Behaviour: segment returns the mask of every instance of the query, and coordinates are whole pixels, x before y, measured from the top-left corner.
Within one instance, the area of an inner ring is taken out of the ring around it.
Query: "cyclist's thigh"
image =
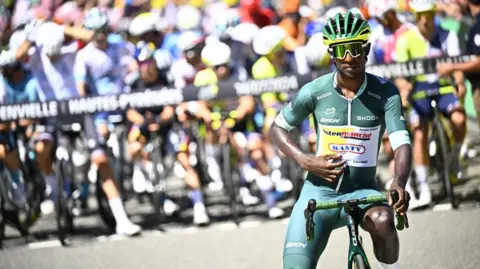
[[[438,108],[441,113],[446,116],[449,116],[453,111],[453,110],[461,108],[461,103],[459,99],[452,93],[448,94],[438,96]]]
[[[103,155],[106,147],[106,142],[103,136],[98,133],[95,125],[94,118],[92,115],[85,115],[83,125],[83,127],[87,141],[87,144],[88,148],[92,155],[101,154]]]
[[[283,266],[284,269],[291,269],[295,268],[302,269],[310,269],[315,267],[320,256],[327,244],[332,228],[338,219],[339,215],[340,209],[336,209],[317,211],[314,216],[315,229],[313,241],[308,242],[306,238],[305,225],[306,222],[304,214],[304,210],[307,206],[309,199],[315,199],[318,201],[336,200],[338,197],[334,190],[322,187],[318,187],[314,185],[309,181],[305,181],[302,191],[298,200],[295,205],[291,214],[284,245]]]
[[[420,118],[425,119],[429,119],[432,117],[433,113],[433,111],[431,105],[431,100],[430,98],[427,98],[418,100],[412,102],[412,106],[414,111]]]

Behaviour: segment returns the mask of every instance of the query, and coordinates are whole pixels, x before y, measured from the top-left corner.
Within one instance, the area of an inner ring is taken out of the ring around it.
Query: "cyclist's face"
[[[216,74],[218,79],[221,80],[227,79],[230,74],[230,67],[229,69],[228,65],[221,65],[213,67],[213,68]]]
[[[158,71],[156,67],[156,64],[154,60],[149,60],[145,61],[139,62],[140,75],[143,81],[148,82],[146,83],[154,82],[158,77]]]
[[[435,24],[434,20],[435,16],[435,12],[433,11],[428,11],[424,12],[420,12],[416,13],[416,19],[419,30],[423,33],[431,33],[433,32],[435,28]]]
[[[392,21],[391,12],[387,11],[389,12],[386,12],[380,16],[378,17],[376,17],[376,19],[384,28],[388,29],[392,29]]]
[[[333,46],[333,51],[334,61],[337,68],[340,73],[346,77],[350,79],[354,79],[360,76],[364,76],[365,70],[366,60],[365,55],[365,51],[361,44],[357,43],[352,43],[350,44],[342,44],[337,48]]]

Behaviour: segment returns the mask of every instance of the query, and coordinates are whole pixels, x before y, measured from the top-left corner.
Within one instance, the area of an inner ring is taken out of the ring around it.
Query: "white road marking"
[[[260,226],[263,223],[260,221],[244,221],[246,222],[241,222],[239,226],[241,227],[239,228],[252,228]]]
[[[223,223],[215,226],[215,228],[219,229],[220,230],[233,230],[237,229],[237,225],[235,223],[227,222],[228,223]]]
[[[58,240],[51,240],[47,241],[30,243],[28,244],[28,248],[33,249],[49,248],[54,247],[60,247],[61,245],[60,241]]]
[[[445,203],[447,204],[440,204],[436,205],[433,207],[433,211],[447,211],[452,210],[452,205],[449,203]]]

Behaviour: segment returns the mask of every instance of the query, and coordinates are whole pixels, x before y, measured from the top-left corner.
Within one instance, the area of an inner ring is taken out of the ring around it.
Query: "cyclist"
[[[92,39],[93,33],[85,29],[66,26],[60,26],[52,22],[42,23],[33,20],[26,28],[27,40],[17,49],[17,59],[24,59],[28,54],[29,56],[29,65],[39,84],[38,94],[41,101],[70,99],[80,96],[74,77],[74,64],[76,53],[69,50],[65,53],[61,52],[65,34],[77,39],[82,39],[88,42]],[[127,216],[114,179],[113,172],[109,164],[101,142],[103,138],[96,133],[92,117],[85,116],[84,128],[91,152],[91,162],[98,167],[100,176],[104,180],[102,187],[106,194],[117,224],[115,232],[125,235],[134,235],[139,233],[141,229],[130,221]],[[53,141],[54,135],[50,133],[41,133],[36,144],[37,160],[47,182],[54,191],[55,177],[52,167],[53,163]],[[47,124],[55,126],[59,122],[50,118]],[[33,52],[29,55],[29,50],[35,44]]]
[[[372,0],[368,2],[368,13],[379,25],[372,32],[372,36],[371,40],[372,48],[369,58],[368,64],[378,64],[391,63],[396,61],[396,44],[399,37],[402,33],[412,28],[414,26],[410,23],[403,23],[397,16],[396,10],[399,8],[397,0],[385,0],[380,3]],[[393,152],[386,133],[382,137],[383,148],[389,159],[389,169],[392,176],[395,174],[394,169],[394,163]],[[405,80],[401,78],[395,80],[396,85],[401,88],[405,84]],[[413,209],[417,203],[415,196],[412,196],[412,200],[410,202],[410,209]],[[404,107],[408,105],[408,98],[403,95],[402,104]],[[409,192],[412,193],[410,180],[407,186]],[[387,188],[391,181],[391,179],[387,184]]]
[[[166,21],[157,14],[152,12],[146,12],[138,15],[132,20],[129,26],[129,34],[136,39],[135,41],[153,42],[156,48],[160,48],[162,46],[164,37],[164,33],[167,27]]]
[[[456,56],[460,55],[459,39],[453,31],[444,30],[441,26],[435,26],[435,0],[412,0],[409,5],[415,14],[417,25],[411,29],[404,32],[398,37],[396,45],[396,61],[404,62],[419,58],[446,56]],[[466,119],[465,112],[459,100],[465,95],[464,78],[461,72],[454,73],[456,88],[452,87],[449,79],[440,78],[435,74],[420,75],[414,78],[413,85],[405,84],[400,89],[406,97],[410,94],[416,96],[427,90],[437,90],[441,93],[447,92],[439,96],[437,102],[438,109],[451,120],[455,140],[453,170],[460,171],[459,155],[466,133]],[[428,142],[428,121],[432,115],[431,99],[424,98],[412,101],[412,110],[409,116],[410,127],[413,131],[414,149],[414,158],[416,178],[420,186],[420,194],[418,200],[418,206],[425,206],[431,203],[431,193],[427,181],[429,159]],[[457,180],[457,175],[451,175],[453,183]]]
[[[256,197],[251,195],[246,183],[254,180],[261,181],[266,181],[265,187],[261,189],[265,197],[270,210],[268,215],[276,218],[279,214],[277,209],[275,209],[275,200],[271,188],[271,183],[269,178],[260,176],[256,178],[251,176],[252,168],[248,160],[248,151],[252,152],[262,149],[261,140],[257,132],[257,126],[253,120],[253,116],[255,112],[255,99],[251,96],[243,96],[236,99],[209,102],[207,105],[209,111],[224,112],[235,111],[235,125],[221,130],[228,133],[228,138],[238,157],[237,162],[240,172],[242,186],[240,189],[240,194],[244,205],[250,205],[257,204],[260,200]],[[218,81],[233,79],[237,81],[245,81],[248,77],[246,70],[241,67],[234,66],[231,61],[231,48],[226,44],[219,41],[213,41],[208,43],[202,51],[202,61],[210,68],[200,71],[195,78],[194,85],[198,87],[209,85],[216,85]],[[216,190],[223,188],[223,184],[218,160],[220,156],[221,150],[218,144],[220,136],[209,127],[207,131],[206,143],[207,161],[209,168],[210,176],[213,181],[209,186],[211,189]]]
[[[204,225],[210,222],[203,200],[203,195],[200,188],[200,181],[198,173],[190,164],[188,153],[185,149],[180,146],[184,141],[175,141],[178,135],[173,132],[172,126],[175,110],[173,106],[165,106],[157,109],[139,110],[129,110],[126,117],[134,124],[129,131],[128,139],[129,143],[128,150],[131,157],[134,162],[134,169],[133,176],[134,189],[138,192],[149,191],[153,191],[152,186],[146,183],[145,175],[140,170],[144,167],[152,181],[154,176],[153,164],[143,149],[149,140],[149,131],[159,131],[166,141],[163,145],[163,151],[167,152],[171,146],[176,152],[176,158],[186,172],[185,175],[185,182],[190,191],[188,192],[194,206],[194,217],[193,222],[198,225]],[[149,87],[169,86],[171,83],[165,71],[159,69],[155,59],[155,45],[152,43],[147,43],[140,47],[136,57],[139,67],[139,77],[129,85],[131,92],[143,91]],[[163,203],[164,210],[167,215],[172,215],[179,207],[167,198]],[[186,137],[182,132],[179,137]]]
[[[189,84],[193,83],[195,76],[197,72],[204,69],[205,67],[201,60],[201,51],[205,44],[205,39],[203,35],[197,32],[192,31],[188,31],[181,34],[181,35],[178,39],[178,43],[177,45],[182,52],[183,58],[174,61],[171,67],[171,73],[174,80],[174,84],[176,88],[182,88]]]
[[[325,248],[331,231],[346,224],[345,213],[340,209],[323,211],[314,215],[316,241],[308,242],[303,231],[305,224],[304,210],[310,198],[322,201],[362,198],[374,194],[380,194],[375,185],[375,177],[378,151],[381,135],[386,127],[395,153],[396,163],[396,177],[390,188],[398,191],[400,199],[393,207],[398,212],[404,214],[408,207],[409,194],[405,189],[411,165],[411,149],[409,136],[402,114],[401,100],[397,89],[391,82],[365,72],[366,59],[370,49],[369,38],[371,30],[368,23],[358,14],[347,12],[328,19],[323,31],[324,40],[333,58],[337,70],[321,77],[305,85],[294,98],[278,115],[270,130],[270,135],[284,154],[292,158],[304,169],[308,171],[305,183],[299,198],[293,209],[288,227],[284,248],[283,268],[314,269],[319,258]],[[379,261],[379,268],[398,268],[399,245],[394,223],[394,215],[391,209],[381,204],[376,204],[364,208],[359,220],[363,229],[371,234],[376,256]],[[289,132],[301,123],[311,113],[315,114],[318,142],[316,156],[304,154],[292,139]]]
[[[30,72],[24,66],[24,65],[16,60],[12,44],[10,41],[9,47],[10,51],[2,51],[0,58],[0,100],[1,104],[11,104],[29,102],[34,102],[38,100],[37,91],[37,82]],[[10,122],[0,123],[0,169],[3,174],[4,168],[8,169],[6,174],[11,184],[13,202],[20,208],[24,208],[26,200],[26,194],[23,182],[23,176],[20,171],[20,159],[18,155],[18,149],[13,132],[18,131],[13,129]],[[29,125],[31,121],[27,120],[18,121],[19,127],[25,127]]]

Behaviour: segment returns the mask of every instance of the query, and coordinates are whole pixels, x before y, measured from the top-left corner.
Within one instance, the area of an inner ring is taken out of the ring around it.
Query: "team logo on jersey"
[[[337,113],[336,112],[336,111],[335,107],[330,107],[332,108],[327,108],[325,112],[325,115],[329,115]]]
[[[334,152],[339,153],[345,153],[364,154],[366,150],[366,149],[364,145],[348,144],[329,144],[329,149]]]
[[[323,118],[323,116],[320,120],[320,122],[329,123],[339,123],[340,121],[340,119],[330,118]]]
[[[374,115],[372,116],[357,116],[357,120],[362,121],[369,121],[378,120],[379,118],[378,116]]]
[[[331,136],[338,136],[344,139],[349,139],[362,140],[367,141],[365,140],[370,140],[372,136],[372,133],[364,132],[356,132],[352,131],[350,132],[346,131],[342,132],[337,132],[325,129],[323,129],[323,131],[326,135]]]
[[[375,98],[380,100],[381,99],[380,95],[373,93],[369,91],[367,91],[367,94]]]
[[[326,93],[321,95],[317,97],[317,100],[319,100],[327,97],[331,95],[332,93],[333,92],[328,92]]]

